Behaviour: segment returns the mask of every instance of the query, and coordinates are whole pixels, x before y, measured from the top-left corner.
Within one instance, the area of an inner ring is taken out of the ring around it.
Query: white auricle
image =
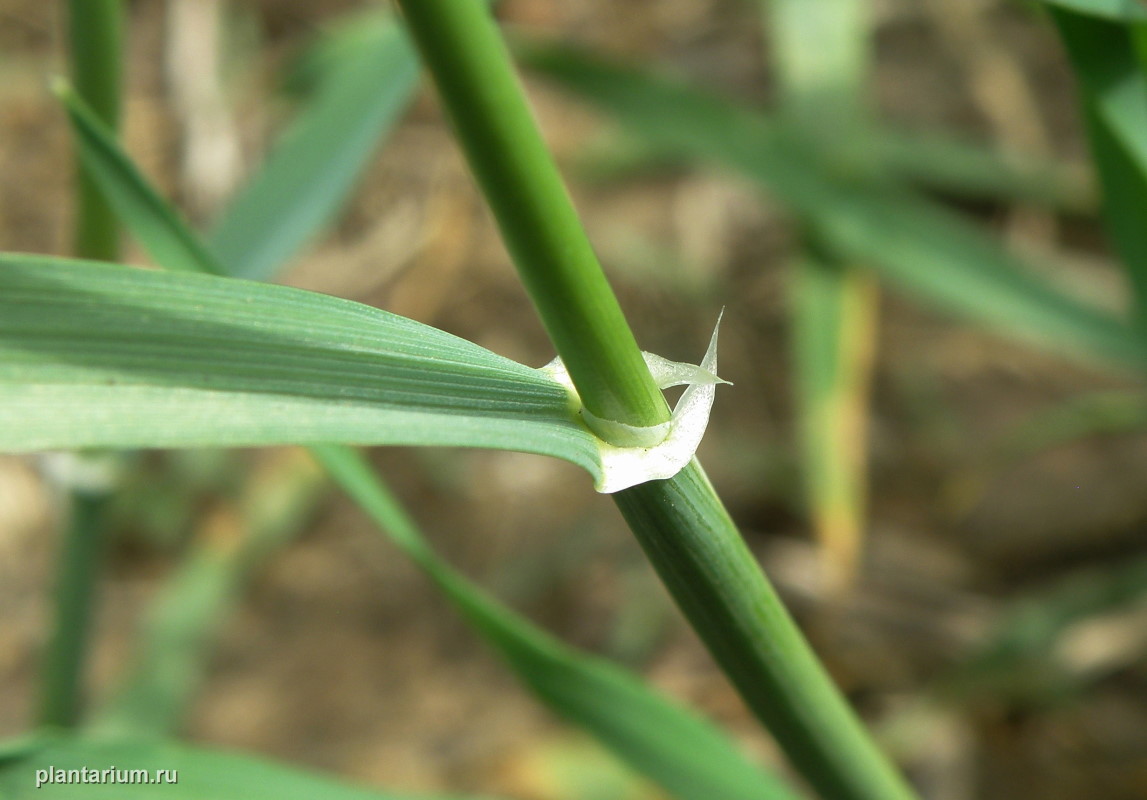
[[[656,426],[637,427],[596,417],[584,408],[563,362],[559,357],[540,369],[563,386],[575,400],[584,424],[596,436],[601,472],[594,487],[600,493],[612,493],[652,480],[672,478],[691,461],[705,433],[717,385],[730,383],[716,376],[719,318],[701,365],[674,362],[657,355],[643,352],[644,360],[660,389],[683,385],[687,387],[673,410],[670,421]]]

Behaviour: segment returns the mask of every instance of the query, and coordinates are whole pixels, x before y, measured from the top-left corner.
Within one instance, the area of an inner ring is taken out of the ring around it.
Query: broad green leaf
[[[622,670],[605,661],[580,654],[511,613],[437,557],[414,524],[376,478],[362,457],[350,449],[323,445],[313,450],[328,472],[394,542],[423,569],[478,632],[509,664],[523,681],[550,709],[592,733],[616,754],[681,800],[793,800],[796,796],[772,776],[751,765],[718,730],[691,713],[666,700]]]
[[[1112,20],[1128,22],[1140,22],[1147,21],[1147,7],[1139,0],[1043,0],[1047,5],[1071,10],[1083,15]]]
[[[668,477],[689,462],[693,452],[686,452],[675,434],[690,428],[697,434],[694,449],[704,431],[713,394],[707,390],[701,393],[708,396],[708,403],[688,414],[675,415],[664,440],[655,446],[612,447],[585,432],[598,451],[595,462],[598,466],[591,469],[597,490],[611,493],[643,481]],[[162,259],[181,242],[190,242],[196,247],[178,250],[179,254],[191,257],[180,266],[198,266],[204,273],[213,270],[214,262],[202,252],[195,235],[146,182],[118,180],[122,171],[106,173],[105,177],[115,190],[131,198],[131,203],[125,204],[124,225],[134,232],[138,225],[148,238],[141,239],[161,265],[165,263]],[[93,123],[79,129],[81,145],[110,156],[108,160],[130,166],[130,161],[107,135]],[[563,413],[573,426],[581,428],[581,417],[574,414],[580,409],[580,402],[571,384],[563,384],[571,403]],[[449,444],[447,438],[436,442],[432,436],[418,441],[396,441],[391,443]],[[88,394],[91,400],[112,401],[111,394]],[[239,426],[249,426],[249,421],[235,415],[230,421]],[[173,446],[182,439],[164,440],[151,446]],[[317,436],[310,439],[296,439],[288,441],[315,441],[330,437]],[[363,442],[385,443],[381,440],[359,439]],[[145,403],[162,402],[149,396]],[[391,417],[395,425],[404,424],[396,417]],[[162,226],[151,225],[154,220],[162,220]],[[531,449],[527,452],[558,453]],[[336,436],[334,441],[347,441],[342,436]],[[617,459],[617,455],[638,457]],[[203,257],[196,262],[196,252]],[[487,442],[498,441],[496,436]],[[472,446],[500,446],[494,444]]]
[[[1080,81],[1083,95],[1082,101],[1090,135],[1093,154],[1104,193],[1104,211],[1114,244],[1127,268],[1140,315],[1147,314],[1147,73],[1141,65],[1128,26],[1054,8],[1051,12]]]
[[[167,742],[54,737],[44,736],[18,743],[8,743],[0,753],[0,797],[10,800],[81,798],[100,800],[271,800],[448,800],[445,796],[390,792],[351,786],[323,776],[249,756]],[[144,777],[156,783],[126,783]]]
[[[125,269],[119,266],[39,257],[0,255],[0,449],[12,452],[55,448],[241,446],[329,441],[374,444],[438,445],[511,449],[562,457],[598,475],[593,438],[574,418],[567,392],[547,376],[436,329],[356,303],[305,291],[210,276]]]
[[[656,145],[698,159],[713,162],[756,182],[782,201],[841,256],[874,269],[903,288],[927,298],[943,308],[1069,352],[1141,369],[1145,363],[1146,349],[1122,321],[1072,299],[1039,280],[977,230],[919,196],[894,186],[863,181],[848,173],[828,172],[797,136],[751,112],[713,96],[631,69],[609,64],[575,50],[552,47],[527,51],[525,62],[596,105]]]
[[[376,147],[405,110],[417,84],[419,65],[416,53],[396,22],[374,15],[356,22],[353,29],[340,32],[337,43],[326,43],[323,75],[315,96],[285,134],[264,165],[222,213],[208,239],[210,249],[231,274],[252,278],[266,278],[275,272],[334,218]]]
[[[63,83],[57,83],[54,88],[63,103],[73,128],[81,162],[123,222],[131,219],[131,231],[157,262],[169,269],[185,271],[203,271],[222,275],[225,271],[194,235],[181,224],[175,212],[166,205],[136,167],[124,154],[114,137],[77,95]]]

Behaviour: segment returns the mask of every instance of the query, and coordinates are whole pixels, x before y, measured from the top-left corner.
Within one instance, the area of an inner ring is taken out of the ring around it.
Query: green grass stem
[[[74,491],[71,498],[70,517],[59,560],[54,612],[55,622],[42,669],[42,692],[40,721],[43,725],[66,728],[74,727],[79,721],[82,691],[82,675],[94,606],[93,600],[102,547],[101,523],[107,498],[104,493]]]
[[[676,602],[753,712],[766,724],[802,775],[824,798],[834,800],[907,800],[915,796],[868,736],[781,603],[696,461],[671,480],[649,482],[614,495],[620,510]]]
[[[122,33],[122,0],[70,0],[68,17],[72,81],[79,95],[105,125],[114,131],[118,128],[120,112],[121,51]],[[78,171],[77,204],[75,212],[74,247],[76,255],[83,258],[114,261],[119,253],[119,228],[116,216],[87,170],[81,166]]]
[[[76,726],[80,715],[83,666],[85,662],[101,552],[102,511],[107,499],[106,493],[73,491],[70,498],[70,519],[63,538],[59,557],[52,637],[44,656],[40,720],[43,725],[66,727]],[[122,0],[70,0],[68,8],[68,29],[72,76],[78,93],[110,130],[117,130],[120,112]],[[114,261],[119,255],[119,228],[116,216],[88,171],[82,165],[77,170],[75,221],[73,234],[75,254],[84,258]]]
[[[567,367],[586,408],[597,417],[639,427],[662,424],[670,419],[667,404],[644,364],[633,335],[582,228],[575,209],[533,117],[499,31],[486,3],[470,0],[404,0],[400,3],[408,24],[430,70],[474,174],[494,214],[507,247],[550,336]]]
[[[810,514],[821,548],[826,587],[837,602],[856,581],[864,535],[868,400],[879,297],[873,275],[847,259],[836,257],[814,231],[806,231],[806,254],[791,265],[791,337],[804,476]],[[801,0],[772,0],[763,4],[776,55],[773,59],[781,96],[781,115],[824,151],[828,161],[859,175],[868,174],[877,166],[864,90],[869,71],[869,19],[865,5],[848,0],[808,3]]]
[[[664,402],[639,360],[637,349],[534,123],[497,28],[484,2],[451,0],[402,0],[400,4],[457,129],[459,138],[526,284],[590,412],[639,426],[664,421]],[[673,596],[753,710],[763,720],[810,783],[832,800],[895,800],[914,796],[866,735],[777,598],[696,461],[673,479],[651,482],[614,494],[617,503]]]

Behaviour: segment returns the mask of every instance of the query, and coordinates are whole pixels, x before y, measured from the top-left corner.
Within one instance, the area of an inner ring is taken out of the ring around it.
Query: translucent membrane
[[[687,386],[676,406],[668,423],[649,427],[637,427],[596,417],[578,404],[582,419],[597,438],[601,473],[595,485],[597,492],[611,493],[652,480],[671,478],[687,465],[694,455],[706,430],[717,384],[728,383],[716,375],[718,334],[719,318],[701,365],[674,362],[650,353],[643,353],[645,361],[659,387]],[[576,398],[576,391],[564,365],[559,357],[541,369],[564,386]]]

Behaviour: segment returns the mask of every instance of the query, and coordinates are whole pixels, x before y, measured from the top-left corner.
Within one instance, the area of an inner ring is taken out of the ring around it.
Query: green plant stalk
[[[40,720],[42,725],[66,728],[74,727],[79,721],[82,674],[94,606],[92,602],[102,547],[101,524],[106,498],[104,493],[73,491],[71,499],[70,518],[59,563],[55,601],[56,620],[42,670],[42,694]]]
[[[69,0],[69,37],[72,82],[81,98],[112,131],[117,130],[120,114],[121,44],[122,38],[122,0]],[[74,237],[74,251],[79,257],[111,261],[116,260],[119,250],[119,228],[116,216],[87,170],[81,166],[78,170],[77,204]]]
[[[630,764],[659,783],[675,797],[724,797],[794,798],[787,786],[765,773],[749,775],[719,752],[706,753],[703,761],[718,772],[699,782],[695,764],[666,761],[666,751],[681,746],[694,748],[682,762],[689,762],[710,747],[709,737],[638,683],[606,662],[576,653],[553,637],[528,625],[463,577],[435,554],[415,525],[360,453],[342,445],[313,445],[310,450],[332,478],[378,526],[437,586],[529,687],[548,707],[592,733]],[[688,742],[645,747],[642,738],[674,737],[674,733],[683,733]],[[619,717],[615,711],[621,705],[637,712],[630,719]]]
[[[783,115],[800,126],[801,133],[838,158],[842,156],[854,162],[872,142],[867,127],[862,88],[868,61],[868,7],[853,0],[820,0],[810,3],[799,0],[756,0],[762,11],[775,53],[772,65],[778,80]]]
[[[835,600],[845,599],[845,593],[855,582],[863,549],[866,472],[868,402],[875,338],[878,294],[875,280],[869,272],[837,262],[823,261],[810,253],[793,265],[791,279],[791,338],[806,492],[816,534],[821,546],[826,587]]]
[[[102,519],[107,493],[72,490],[70,498],[70,521],[64,533],[58,565],[54,631],[44,656],[40,720],[43,725],[71,728],[79,722],[82,679],[102,548]],[[68,19],[72,77],[79,94],[111,131],[117,129],[120,111],[120,60],[122,33],[122,0],[70,0]],[[115,261],[119,252],[119,228],[116,216],[88,171],[81,166],[77,170],[74,248],[79,257]]]
[[[697,460],[671,480],[649,482],[616,494],[617,504],[659,575],[703,641],[754,713],[766,724],[805,779],[824,797],[833,800],[906,800],[915,796],[875,745],[834,685],[766,579],[708,481]]]
[[[664,401],[642,363],[633,339],[534,124],[498,30],[485,4],[474,0],[400,0],[401,7],[456,126],[457,135],[502,230],[509,249],[588,410],[599,416],[640,426],[665,420]],[[643,484],[613,496],[672,595],[756,714],[767,724],[803,775],[825,796],[834,800],[895,800],[914,796],[876,748],[829,679],[766,580],[696,461],[673,479]]]
[[[555,346],[566,365],[587,411],[600,418],[639,427],[658,425],[669,421],[669,408],[644,363],[634,337],[583,230],[571,200],[533,118],[505,46],[487,4],[476,0],[402,0],[400,6],[437,86],[473,172],[493,212],[509,252]]]
[[[856,579],[864,535],[865,468],[867,444],[868,391],[877,312],[876,284],[868,273],[837,257],[809,230],[805,246],[809,253],[792,265],[791,336],[804,477],[813,526],[821,546],[826,586],[832,598],[839,602]],[[762,3],[774,46],[773,68],[778,77],[782,115],[823,152],[822,159],[854,175],[868,174],[876,163],[870,122],[863,99],[869,59],[867,7],[852,0],[822,0],[813,4],[797,0],[770,0]]]

